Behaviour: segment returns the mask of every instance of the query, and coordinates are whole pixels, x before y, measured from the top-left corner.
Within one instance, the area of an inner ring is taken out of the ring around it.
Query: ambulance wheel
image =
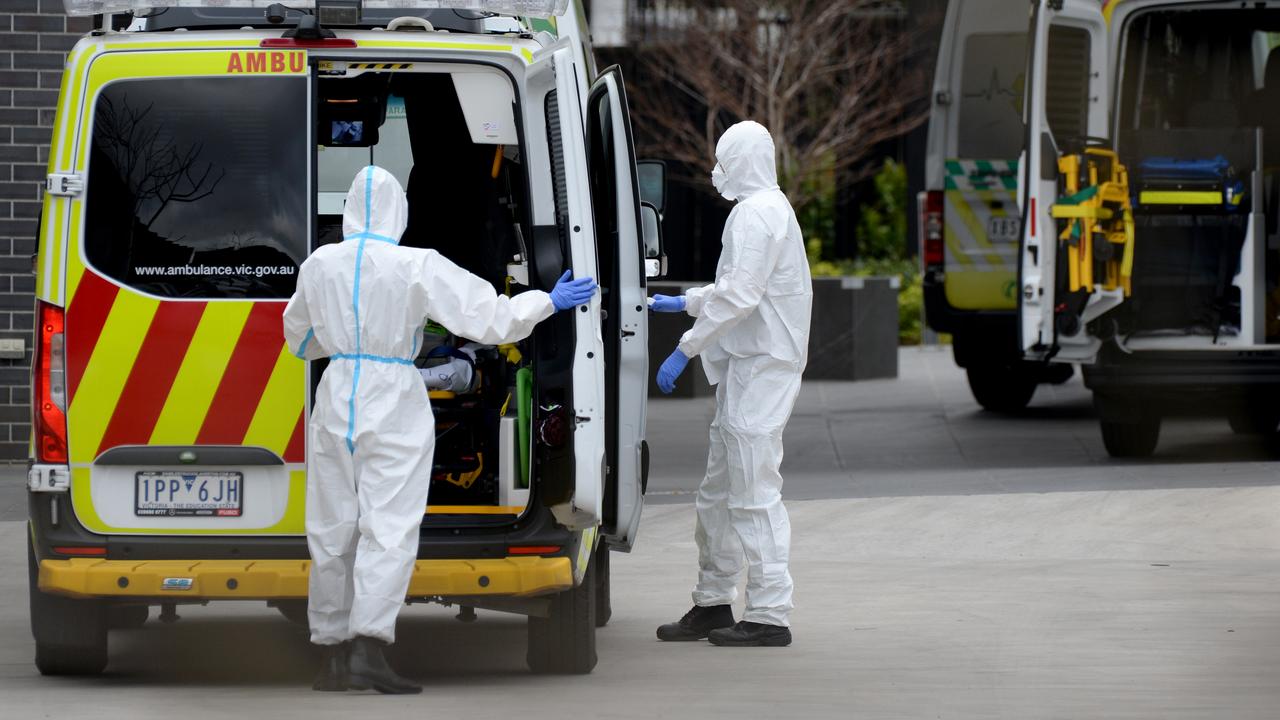
[[[596,564],[592,561],[582,582],[578,586],[552,596],[549,617],[528,617],[528,632],[527,664],[533,672],[544,674],[586,674],[591,672],[597,663],[596,642]]]
[[[35,664],[41,675],[96,675],[104,670],[108,661],[108,646],[107,635],[108,621],[106,604],[99,601],[74,599],[41,592],[38,587],[38,568],[33,547],[28,534],[30,622],[36,647]]]
[[[596,606],[595,627],[600,628],[605,627],[611,618],[611,601],[610,588],[611,578],[610,567],[611,549],[602,541],[595,554],[593,564],[596,568]]]
[[[1229,415],[1228,420],[1232,431],[1238,435],[1268,435],[1274,433],[1280,425],[1280,418],[1275,411],[1268,408],[1251,408],[1246,410]]]
[[[108,626],[113,629],[134,629],[142,627],[149,618],[149,607],[145,605],[112,605],[107,608]]]
[[[268,604],[273,607],[285,618],[293,624],[305,627],[309,625],[308,612],[308,601],[304,600],[284,600],[282,601],[275,601]]]
[[[1035,379],[1016,369],[1007,367],[969,367],[967,371],[968,383],[975,399],[986,411],[1000,413],[1015,413],[1025,409],[1034,394],[1037,384]]]
[[[1158,443],[1161,425],[1160,417],[1144,418],[1137,421],[1100,421],[1101,429],[1104,445],[1109,455],[1114,458],[1149,458],[1154,452]]]

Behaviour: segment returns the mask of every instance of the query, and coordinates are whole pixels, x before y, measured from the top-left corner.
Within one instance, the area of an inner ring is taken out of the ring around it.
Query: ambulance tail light
[[[525,16],[545,18],[565,14],[569,0],[364,0],[362,6],[367,9],[432,10],[469,10],[519,16]],[[91,15],[134,12],[150,8],[187,7],[219,7],[266,8],[280,0],[63,0],[64,8],[68,15]],[[295,0],[286,4],[292,9],[312,9],[316,7],[316,0]]]
[[[33,383],[34,415],[33,427],[35,436],[36,460],[42,463],[64,463],[68,461],[67,440],[64,312],[62,308],[38,301],[37,308],[38,328],[34,353]]]
[[[923,257],[926,270],[935,269],[941,269],[945,261],[944,234],[944,193],[940,191],[930,191],[925,193],[920,212],[920,224],[923,241]]]

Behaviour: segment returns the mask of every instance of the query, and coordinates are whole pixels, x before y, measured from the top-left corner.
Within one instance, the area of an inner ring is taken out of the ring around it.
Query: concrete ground
[[[664,400],[651,405],[649,438],[655,449],[649,506],[637,551],[613,559],[614,621],[598,633],[600,665],[589,677],[533,677],[523,668],[524,628],[521,618],[483,611],[473,626],[455,622],[450,609],[414,606],[402,615],[396,659],[402,670],[426,682],[424,695],[406,698],[319,695],[307,689],[316,664],[302,632],[259,604],[180,609],[181,622],[113,633],[109,674],[95,679],[41,678],[31,665],[21,522],[0,521],[0,624],[0,697],[6,717],[160,718],[213,716],[347,718],[367,713],[444,717],[777,718],[1274,718],[1280,701],[1280,493],[1275,442],[1233,437],[1223,420],[1170,422],[1156,459],[1118,463],[1105,458],[1085,392],[1077,382],[1040,391],[1025,419],[996,418],[978,411],[946,353],[907,350],[898,381],[809,384],[787,435],[787,493],[795,534],[792,569],[796,580],[795,645],[786,649],[733,649],[656,642],[652,630],[687,609],[695,561],[691,492],[701,474],[709,401]],[[12,483],[0,492],[0,511],[22,505]]]

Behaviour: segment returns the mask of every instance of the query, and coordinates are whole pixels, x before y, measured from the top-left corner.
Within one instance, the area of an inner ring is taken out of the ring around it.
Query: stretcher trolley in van
[[[1224,415],[1237,432],[1273,432],[1280,423],[1280,239],[1276,229],[1280,133],[1280,2],[1190,2],[1182,0],[1035,0],[1032,7],[1026,80],[1021,92],[1024,126],[1017,189],[1022,220],[1018,245],[1017,294],[1019,345],[1027,359],[1079,363],[1100,415],[1103,441],[1113,456],[1146,456],[1156,448],[1162,417],[1182,413]],[[1114,194],[1109,209],[1090,210],[1085,196]],[[1092,178],[1080,168],[1101,167],[1100,156],[1107,155],[1107,179]],[[1108,227],[1082,238],[1080,226],[1097,223]],[[1116,192],[1122,171],[1127,198]]]

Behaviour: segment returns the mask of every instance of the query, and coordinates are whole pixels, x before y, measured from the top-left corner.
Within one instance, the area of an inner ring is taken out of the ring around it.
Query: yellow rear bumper
[[[218,599],[306,599],[310,561],[294,560],[196,560],[135,561],[75,558],[41,560],[38,585],[42,591],[77,597],[124,597]],[[495,595],[530,596],[561,591],[573,587],[573,572],[569,558],[511,557],[500,559],[470,560],[421,560],[416,563],[408,597]]]

